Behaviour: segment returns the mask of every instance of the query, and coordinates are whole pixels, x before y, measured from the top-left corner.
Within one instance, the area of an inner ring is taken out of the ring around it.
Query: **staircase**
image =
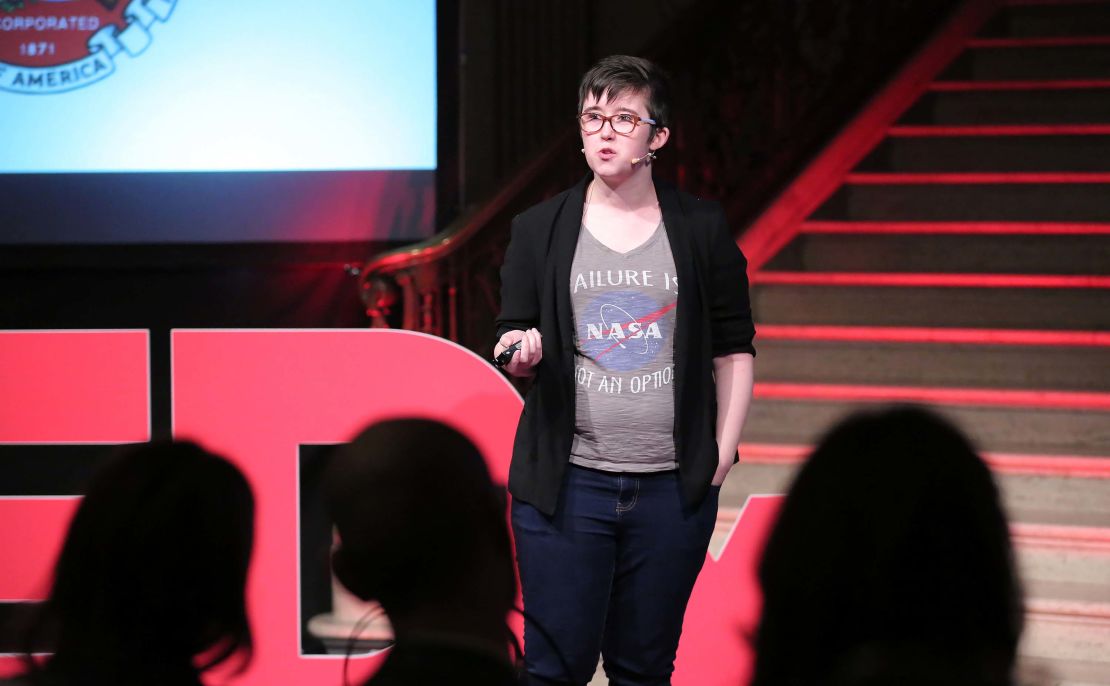
[[[929,404],[968,431],[995,471],[1010,515],[1026,593],[1028,619],[1020,654],[1022,683],[1110,684],[1110,0],[1009,0],[963,44],[962,53],[932,80],[823,203],[796,227],[797,235],[752,272],[753,302],[758,326],[756,398],[737,465],[723,491],[718,547],[748,494],[784,492],[808,448],[836,420],[862,404],[905,401]]]

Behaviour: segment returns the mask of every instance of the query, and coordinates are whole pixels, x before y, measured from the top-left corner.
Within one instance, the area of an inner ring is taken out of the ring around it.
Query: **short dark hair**
[[[951,674],[975,675],[977,684],[1008,684],[1022,628],[1022,602],[1007,521],[990,470],[961,431],[933,411],[909,406],[859,412],[838,424],[821,441],[796,476],[766,544],[759,570],[764,605],[757,635],[753,684],[850,683],[898,674],[899,678],[865,683],[966,683]],[[917,668],[920,673],[905,675],[900,671]]]
[[[671,94],[666,73],[654,63],[644,58],[624,55],[611,55],[600,60],[584,74],[579,86],[578,101],[578,112],[581,112],[586,98],[591,95],[597,100],[607,95],[610,100],[629,92],[645,93],[649,116],[656,121],[653,134],[657,128],[670,126],[671,106]]]
[[[55,653],[45,670],[66,678],[88,678],[90,683],[127,683],[146,668],[191,663],[202,672],[239,653],[244,668],[251,655],[252,642],[244,597],[253,537],[254,497],[242,472],[226,459],[189,442],[160,441],[128,447],[95,474],[71,523],[57,563],[51,592],[27,638],[33,649],[40,638],[53,642]]]
[[[415,602],[448,598],[459,592],[459,585],[475,577],[506,580],[503,599],[507,610],[514,597],[511,545],[505,519],[504,487],[493,483],[481,452],[465,435],[438,421],[414,418],[398,418],[372,423],[349,444],[339,450],[329,465],[324,480],[325,503],[341,539],[339,556],[348,574],[337,574],[344,585],[360,597],[377,599],[388,612],[408,610]]]

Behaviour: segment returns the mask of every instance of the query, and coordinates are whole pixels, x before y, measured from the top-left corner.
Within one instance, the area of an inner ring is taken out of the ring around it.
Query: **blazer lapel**
[[[685,381],[688,374],[698,374],[697,370],[689,370],[685,363],[690,360],[690,347],[697,334],[695,330],[696,324],[701,320],[699,295],[701,287],[697,278],[687,219],[674,188],[656,180],[656,193],[659,200],[665,227],[675,265],[675,272],[678,279],[678,300],[674,346],[675,372],[675,396],[679,403],[684,396]],[[676,406],[675,419],[675,430],[677,436],[681,415]]]
[[[558,335],[563,353],[563,362],[568,370],[573,370],[574,337],[573,326],[573,312],[570,296],[570,277],[572,264],[580,233],[586,184],[592,179],[592,174],[588,174],[572,188],[554,220],[552,243],[552,254],[554,266],[552,273],[552,281],[549,286],[555,294],[556,316],[559,327]]]
[[[700,289],[695,268],[687,218],[673,187],[656,182],[656,191],[660,204],[667,235],[675,265],[676,275],[678,279],[678,306],[680,314],[685,306],[689,312],[695,311],[690,309],[698,305],[697,295]],[[697,320],[697,316],[686,318],[692,322]]]

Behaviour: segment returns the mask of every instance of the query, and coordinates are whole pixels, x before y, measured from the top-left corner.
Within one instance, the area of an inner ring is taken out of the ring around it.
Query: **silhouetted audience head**
[[[252,645],[245,604],[245,587],[253,536],[253,494],[243,474],[229,462],[191,443],[158,442],[130,448],[96,472],[70,526],[56,566],[49,598],[43,605],[29,640],[53,645],[54,654],[42,668],[29,664],[31,681],[54,684],[199,684],[198,673],[239,654],[245,667]]]
[[[756,642],[755,686],[920,684],[987,685],[1011,683],[1018,640],[1022,629],[1022,606],[1007,524],[990,471],[957,428],[924,409],[906,407],[856,414],[827,434],[795,478],[769,538],[759,572],[765,602]]]
[[[325,498],[341,542],[333,554],[333,568],[338,579],[359,598],[381,602],[399,636],[408,629],[405,617],[418,608],[452,607],[469,602],[503,618],[515,600],[515,577],[505,516],[504,490],[492,482],[482,455],[466,437],[444,424],[422,419],[397,419],[373,424],[337,453],[325,477]]]

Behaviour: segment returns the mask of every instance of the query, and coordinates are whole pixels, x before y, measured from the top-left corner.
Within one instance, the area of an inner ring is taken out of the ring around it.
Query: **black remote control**
[[[507,348],[494,358],[491,362],[498,368],[502,368],[510,362],[515,352],[520,349],[522,341],[518,341]]]

